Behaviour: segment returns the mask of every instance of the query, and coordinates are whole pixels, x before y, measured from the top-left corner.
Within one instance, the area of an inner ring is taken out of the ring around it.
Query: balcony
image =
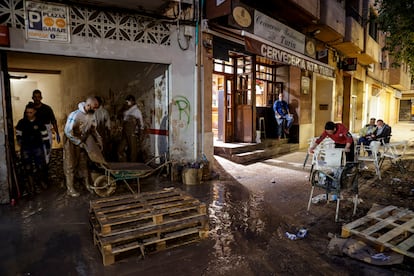
[[[380,45],[374,40],[371,36],[367,35],[366,42],[365,52],[361,52],[361,53],[356,55],[355,57],[357,57],[359,63],[366,65],[373,63],[377,63],[380,62],[379,57],[380,57],[381,49]]]
[[[389,70],[389,85],[401,91],[403,91],[410,90],[411,86],[411,76],[408,72],[408,70],[407,65],[403,64],[401,66],[397,67],[393,67],[391,66]]]
[[[319,18],[320,12],[319,0],[292,0],[291,2],[295,3],[298,7],[300,7],[305,11],[315,18]]]
[[[351,57],[355,57],[355,56],[363,51],[364,43],[363,44],[364,35],[364,31],[362,26],[352,17],[348,16],[346,20],[345,36],[342,42],[332,45],[344,54]]]
[[[313,27],[315,28],[308,31],[312,32],[318,28],[321,32],[314,37],[324,42],[329,42],[341,40],[345,35],[345,27],[346,15],[344,5],[339,1],[321,0],[320,16],[320,20],[318,25]]]

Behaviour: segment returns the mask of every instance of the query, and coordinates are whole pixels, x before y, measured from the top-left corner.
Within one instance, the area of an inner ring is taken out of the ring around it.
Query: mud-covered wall
[[[9,202],[9,183],[8,179],[9,173],[7,169],[6,154],[6,134],[5,129],[6,129],[4,113],[4,109],[3,105],[0,105],[0,204],[4,204]],[[1,88],[0,93],[0,99],[4,99],[4,92]]]
[[[70,44],[33,41],[29,41],[24,38],[24,31],[16,29],[11,29],[11,47],[20,51],[82,57],[87,57],[113,60],[113,64],[107,67],[102,66],[99,62],[85,61],[82,67],[73,64],[73,68],[62,69],[62,101],[66,104],[62,108],[62,113],[66,115],[76,107],[78,102],[84,99],[87,94],[102,94],[108,97],[110,93],[117,97],[129,92],[136,95],[138,103],[145,100],[140,99],[140,94],[153,88],[154,84],[152,79],[148,76],[148,72],[153,72],[150,64],[161,64],[165,66],[159,73],[168,67],[168,82],[167,95],[169,110],[169,138],[170,158],[175,159],[195,160],[196,137],[198,133],[194,131],[198,113],[194,95],[195,85],[195,67],[194,40],[191,39],[187,50],[182,50],[177,41],[177,33],[173,26],[171,32],[171,45],[148,45],[125,41],[115,41],[103,39],[92,39],[84,37],[72,36]],[[136,63],[118,63],[114,60],[148,62],[148,66],[136,68]],[[149,110],[147,115],[149,118],[155,114],[155,110]],[[126,79],[130,80],[127,87],[123,85]],[[64,123],[64,115],[60,124]]]

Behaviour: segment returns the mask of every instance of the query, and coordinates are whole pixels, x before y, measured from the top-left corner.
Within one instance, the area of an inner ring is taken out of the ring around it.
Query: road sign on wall
[[[61,42],[70,42],[69,16],[68,7],[64,5],[45,3],[30,1],[25,1],[25,20],[26,38],[29,40],[37,40]]]

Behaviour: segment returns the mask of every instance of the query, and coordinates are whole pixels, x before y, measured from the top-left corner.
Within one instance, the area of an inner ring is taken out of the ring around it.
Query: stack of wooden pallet
[[[403,208],[399,208],[395,206],[386,206],[386,207],[368,214],[365,216],[342,227],[342,237],[345,238],[354,235],[366,241],[375,245],[378,249],[381,252],[388,248],[396,252],[412,258],[414,258],[414,212],[408,209]]]
[[[174,247],[198,241],[208,236],[208,218],[205,204],[178,189],[165,189],[160,191],[137,194],[130,194],[93,200],[90,203],[90,220],[92,227],[94,242],[98,247],[102,255],[104,265],[115,263],[115,257],[126,253],[129,254],[137,252],[143,256],[147,253]]]

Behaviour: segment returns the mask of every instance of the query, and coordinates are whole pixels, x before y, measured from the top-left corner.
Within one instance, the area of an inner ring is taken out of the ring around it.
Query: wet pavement
[[[16,206],[0,205],[0,234],[2,238],[2,249],[0,253],[0,275],[202,275],[347,275],[351,274],[366,275],[393,275],[397,274],[412,275],[406,267],[378,268],[349,258],[329,256],[326,251],[329,233],[340,234],[341,225],[330,219],[322,221],[320,216],[325,216],[327,208],[314,208],[310,214],[305,211],[310,188],[308,180],[309,168],[302,169],[305,152],[301,151],[277,158],[270,159],[245,166],[233,163],[217,156],[214,162],[214,171],[219,175],[218,179],[204,182],[199,185],[186,185],[172,181],[162,176],[154,176],[141,181],[142,192],[158,190],[169,187],[178,187],[206,204],[208,208],[210,230],[208,238],[199,242],[154,253],[142,258],[138,249],[134,255],[118,260],[113,265],[103,266],[101,254],[94,244],[89,221],[89,201],[98,197],[87,192],[83,187],[79,188],[81,195],[78,199],[66,196],[59,165],[60,153],[56,152],[52,172],[51,187],[32,198],[25,197],[17,201]],[[284,235],[286,231],[294,231],[303,226],[309,228],[309,234],[305,239],[298,241],[290,241]],[[117,194],[128,193],[127,189],[118,184]],[[398,133],[397,127],[393,133]]]
[[[16,206],[1,206],[0,211],[0,234],[3,238],[3,247],[0,254],[0,275],[126,275],[140,273],[147,275],[225,275],[227,269],[232,274],[235,270],[241,272],[249,266],[244,257],[253,248],[257,248],[266,241],[266,218],[262,218],[264,209],[263,198],[259,196],[252,196],[245,188],[231,180],[218,180],[192,186],[184,186],[180,182],[175,185],[202,201],[208,203],[210,226],[209,238],[196,243],[152,254],[143,259],[138,250],[135,255],[118,261],[112,265],[104,267],[100,253],[94,244],[89,223],[89,201],[98,197],[90,194],[84,189],[80,189],[82,195],[78,198],[71,198],[65,195],[63,187],[51,187],[30,199],[22,198]],[[141,182],[143,192],[171,187],[172,183],[162,178],[152,177]],[[238,247],[244,243],[246,247]]]

